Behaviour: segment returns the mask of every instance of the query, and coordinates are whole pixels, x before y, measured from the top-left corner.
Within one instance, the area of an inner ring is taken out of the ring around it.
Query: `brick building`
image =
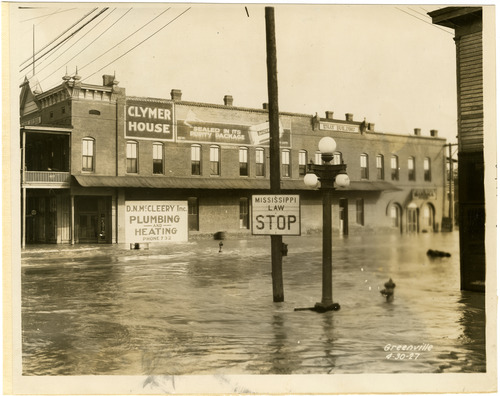
[[[233,97],[226,95],[220,105],[185,101],[180,90],[171,90],[170,98],[158,99],[127,96],[113,76],[104,75],[102,85],[85,84],[78,76],[65,76],[61,84],[43,93],[32,91],[27,80],[21,87],[22,211],[22,242],[30,243],[125,243],[127,230],[126,202],[187,201],[189,237],[221,231],[241,235],[250,235],[251,196],[269,191],[269,131],[267,106],[257,109],[233,106]],[[333,230],[341,234],[379,231],[400,233],[439,231],[445,205],[445,142],[434,129],[424,136],[419,129],[403,135],[376,132],[373,124],[355,121],[350,113],[338,120],[330,110],[323,116],[280,112],[281,188],[283,193],[299,194],[301,199],[301,228],[303,233],[321,230],[322,210],[320,192],[305,185],[303,181],[309,161],[320,162],[317,145],[322,136],[332,136],[338,144],[333,163],[345,162],[351,182],[349,187],[334,191]]]

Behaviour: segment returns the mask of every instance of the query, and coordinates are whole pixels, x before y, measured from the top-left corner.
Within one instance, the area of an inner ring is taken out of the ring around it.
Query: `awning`
[[[267,179],[226,179],[215,177],[211,178],[185,177],[170,177],[160,176],[156,177],[126,176],[106,176],[84,175],[73,175],[80,186],[85,187],[105,187],[128,188],[200,189],[250,190],[268,190],[271,182]],[[396,191],[401,190],[391,183],[383,181],[352,181],[349,187],[345,188],[339,188],[339,190],[352,191]],[[303,180],[281,180],[281,190],[313,190],[304,184]]]

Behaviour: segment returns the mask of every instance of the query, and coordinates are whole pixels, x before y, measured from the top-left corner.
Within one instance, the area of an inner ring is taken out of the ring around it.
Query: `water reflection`
[[[333,241],[333,299],[343,307],[339,311],[322,314],[309,311],[294,311],[294,307],[311,307],[321,299],[321,239],[316,237],[289,238],[289,254],[284,260],[283,271],[285,303],[272,303],[272,293],[269,238],[226,240],[221,254],[215,241],[200,241],[177,245],[153,246],[147,251],[131,251],[119,246],[106,246],[101,249],[51,248],[50,260],[44,252],[47,246],[23,252],[22,286],[23,375],[75,375],[108,374],[134,375],[229,374],[394,373],[485,372],[486,366],[484,294],[459,292],[458,237],[449,233],[413,237],[357,236]],[[399,361],[388,359],[384,346],[433,344],[433,349],[421,353],[418,359]],[[378,290],[391,277],[397,285],[394,301],[388,304]],[[453,252],[450,258],[431,260],[426,255],[427,249],[436,247]]]

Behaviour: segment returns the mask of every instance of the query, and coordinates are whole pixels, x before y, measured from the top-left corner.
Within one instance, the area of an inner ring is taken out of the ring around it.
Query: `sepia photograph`
[[[496,142],[495,6],[480,4],[187,3],[152,2],[2,2],[3,287],[4,394],[297,394],[493,393],[497,391]]]

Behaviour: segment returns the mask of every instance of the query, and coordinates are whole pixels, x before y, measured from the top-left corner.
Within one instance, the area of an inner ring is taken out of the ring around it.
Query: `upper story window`
[[[342,153],[340,152],[334,152],[333,157],[333,161],[331,162],[335,165],[337,165],[342,164],[343,160],[342,159]]]
[[[127,141],[126,152],[126,159],[127,173],[138,173],[138,153],[137,146],[138,146],[137,142],[135,142],[129,141],[128,143]]]
[[[86,138],[82,139],[82,171],[94,172],[94,139],[92,138]]]
[[[424,170],[424,181],[431,181],[431,167],[430,158],[425,156],[423,164]]]
[[[220,175],[220,147],[218,146],[211,146],[210,149],[210,174],[213,175]]]
[[[191,171],[192,175],[201,175],[201,146],[196,144],[191,146]]]
[[[256,164],[256,176],[265,176],[265,155],[264,157],[265,152],[263,148],[256,148],[256,153],[255,151],[256,156],[255,160]]]
[[[363,153],[363,154],[360,155],[360,161],[361,175],[361,179],[367,179],[369,178],[368,161],[368,155]]]
[[[248,176],[248,148],[244,147],[240,147],[239,150],[239,160],[240,176]]]
[[[163,144],[161,143],[153,143],[153,174],[163,174]]]
[[[399,179],[399,163],[398,156],[394,155],[392,155],[391,158],[391,180],[396,181],[400,180]]]
[[[377,178],[379,180],[384,180],[384,156],[380,154],[376,157]]]
[[[315,153],[314,160],[314,164],[319,165],[323,164],[322,163],[321,153],[320,151],[316,151]]]
[[[283,150],[281,154],[282,162],[281,160],[282,168],[281,176],[284,177],[290,177],[291,175],[290,153],[290,150]]]
[[[410,181],[414,181],[416,180],[415,163],[415,158],[413,157],[409,157],[408,160],[408,180]]]
[[[299,174],[300,176],[304,176],[306,174],[307,170],[307,151],[305,150],[300,150],[299,152],[299,156],[298,160],[299,164]]]

